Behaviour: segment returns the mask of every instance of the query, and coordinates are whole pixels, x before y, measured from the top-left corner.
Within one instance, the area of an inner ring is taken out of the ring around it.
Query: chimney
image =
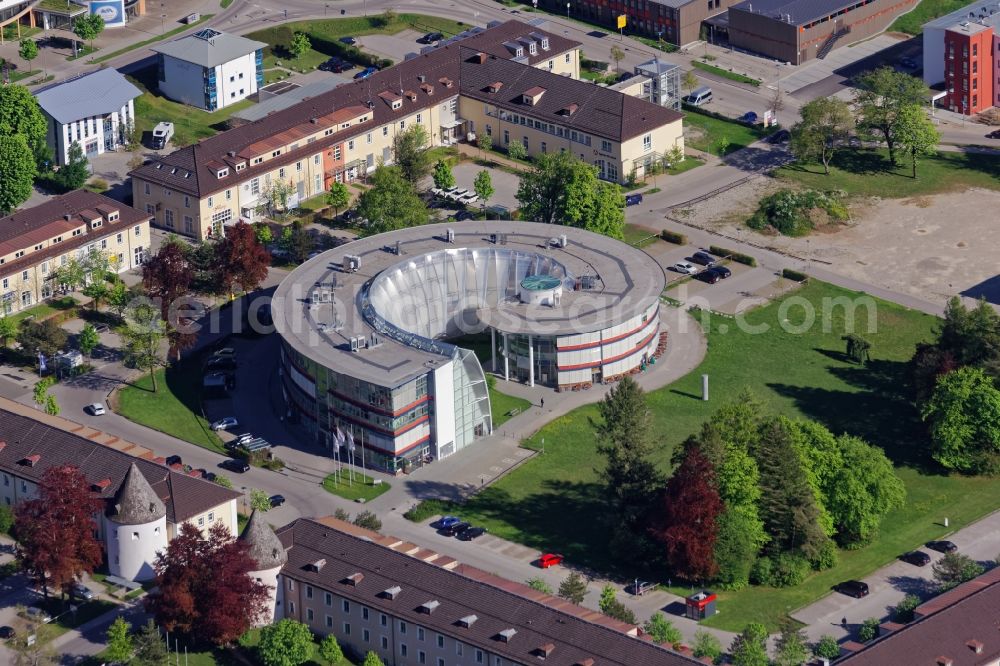
[[[982,654],[984,646],[982,642],[974,639],[967,641],[966,645],[976,654]]]
[[[236,152],[235,150],[231,150],[227,152],[228,156],[232,158],[236,157]]]
[[[70,221],[72,218],[72,214],[68,213],[65,213],[64,216],[63,215],[65,221]]]
[[[935,663],[939,666],[953,666],[953,659],[949,657],[943,656],[938,656]]]

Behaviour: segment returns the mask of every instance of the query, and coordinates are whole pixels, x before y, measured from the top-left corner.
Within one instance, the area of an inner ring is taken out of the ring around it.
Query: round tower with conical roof
[[[270,625],[275,619],[278,596],[278,576],[283,566],[287,561],[287,554],[280,540],[264,519],[260,517],[259,512],[254,509],[239,539],[248,545],[248,551],[257,568],[249,573],[251,577],[268,586],[270,597],[269,612],[258,620],[257,626]]]
[[[109,570],[111,574],[131,581],[147,581],[154,577],[153,563],[157,553],[167,547],[166,506],[154,491],[145,477],[133,461],[104,516]]]

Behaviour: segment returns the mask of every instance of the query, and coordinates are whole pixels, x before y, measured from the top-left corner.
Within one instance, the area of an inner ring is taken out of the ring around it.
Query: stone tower
[[[257,624],[261,626],[272,623],[275,619],[279,595],[278,582],[278,574],[287,560],[286,551],[277,536],[258,511],[254,510],[239,539],[248,544],[250,557],[256,564],[256,569],[248,574],[269,587],[270,599],[269,613],[260,619]]]
[[[166,506],[156,494],[144,476],[133,461],[104,517],[109,569],[111,574],[131,581],[147,581],[154,577],[153,565],[157,552],[165,549],[167,545],[166,518]]]

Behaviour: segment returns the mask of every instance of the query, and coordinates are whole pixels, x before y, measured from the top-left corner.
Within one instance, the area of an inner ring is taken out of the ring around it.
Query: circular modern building
[[[359,464],[393,472],[411,463],[447,456],[493,431],[484,366],[502,379],[575,391],[638,371],[662,347],[658,300],[666,282],[661,267],[644,252],[621,242],[580,229],[526,222],[492,221],[428,225],[361,239],[324,253],[299,266],[279,286],[272,301],[273,321],[282,341],[280,371],[289,417],[300,420],[324,445]]]

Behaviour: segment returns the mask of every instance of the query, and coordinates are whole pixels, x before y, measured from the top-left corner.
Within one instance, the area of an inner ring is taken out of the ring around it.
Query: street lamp
[[[566,4],[566,15],[568,19],[569,17],[571,4],[568,1]]]

